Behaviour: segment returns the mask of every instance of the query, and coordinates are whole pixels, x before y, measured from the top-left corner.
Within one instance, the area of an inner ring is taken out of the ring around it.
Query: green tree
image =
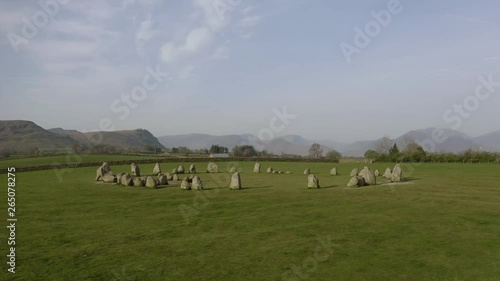
[[[326,155],[326,158],[330,159],[336,162],[340,162],[339,161],[342,156],[343,155],[339,152],[335,150],[333,150],[329,151]]]
[[[309,156],[313,158],[321,158],[323,154],[323,151],[320,144],[316,143],[313,143],[310,148],[309,151]]]

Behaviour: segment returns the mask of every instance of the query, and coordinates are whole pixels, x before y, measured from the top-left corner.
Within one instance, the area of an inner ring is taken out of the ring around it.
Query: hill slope
[[[25,152],[36,147],[40,150],[60,150],[77,143],[75,140],[68,136],[63,136],[46,130],[30,121],[18,120],[9,120],[7,121],[0,121],[0,150],[6,149],[10,149],[22,152]]]
[[[69,137],[78,142],[90,146],[92,144],[90,140],[95,140],[95,143],[112,146],[124,149],[134,148],[137,149],[143,149],[147,145],[151,145],[158,148],[165,149],[165,147],[160,143],[156,137],[152,135],[149,131],[142,129],[105,132],[94,132],[84,133],[73,130],[66,130],[59,128],[55,128],[48,131],[64,136]]]

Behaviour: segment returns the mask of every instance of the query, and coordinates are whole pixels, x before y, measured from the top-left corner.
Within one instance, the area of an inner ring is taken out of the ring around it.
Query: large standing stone
[[[355,168],[351,171],[350,175],[351,177],[355,177],[357,176],[359,172],[358,168]]]
[[[179,177],[178,174],[174,174],[172,178],[173,181],[179,181]]]
[[[169,173],[165,173],[165,175],[167,179],[168,180],[172,180],[173,178],[173,176]]]
[[[319,180],[315,175],[311,174],[308,177],[308,188],[320,188],[320,185]]]
[[[156,189],[158,184],[157,182],[153,177],[149,176],[148,176],[146,180],[146,187],[155,189],[155,187]]]
[[[201,179],[200,180],[199,176],[194,176],[192,180],[192,189],[195,190],[203,190],[203,185]]]
[[[392,175],[392,170],[389,168],[388,167],[385,171],[384,175],[382,176],[388,179],[391,179]]]
[[[337,176],[338,175],[337,168],[335,167],[330,171],[330,175]]]
[[[161,169],[159,163],[156,163],[153,169],[153,174],[156,175],[160,174],[161,173]]]
[[[374,173],[370,168],[365,166],[364,169],[359,172],[359,176],[363,177],[365,182],[365,185],[376,185],[376,177]]]
[[[120,180],[121,185],[128,186],[132,186],[133,184],[133,180],[131,176],[129,175],[131,174],[126,174],[122,176]]]
[[[378,169],[377,168],[374,172],[374,173],[376,177],[380,176],[380,173]]]
[[[96,171],[96,176],[95,181],[101,181],[103,176],[106,174],[104,172],[102,167],[103,166],[99,167]]]
[[[228,172],[233,173],[237,172],[237,168],[235,167],[231,167],[230,171]]]
[[[391,180],[393,182],[401,182],[402,180],[402,169],[400,164],[396,164],[394,168],[392,173]]]
[[[209,162],[207,166],[207,172],[210,173],[218,173],[219,171],[218,165],[212,162]]]
[[[140,176],[140,170],[139,166],[134,163],[132,163],[131,166],[131,171],[132,175],[136,176]]]
[[[261,165],[259,163],[255,163],[253,172],[256,173],[260,173],[260,171]]]
[[[355,176],[354,178],[353,176],[347,185],[349,187],[361,187],[365,186],[365,182],[363,177],[361,177]]]
[[[177,169],[177,173],[180,174],[184,174],[185,170],[183,165],[180,165]]]
[[[309,175],[311,172],[309,168],[308,168],[304,170],[304,175]]]
[[[166,175],[160,175],[158,178],[158,184],[161,185],[168,185],[168,180]]]
[[[191,190],[191,185],[188,180],[187,178],[184,178],[181,183],[180,187],[182,188],[180,189],[187,190]]]
[[[101,166],[102,170],[103,168],[103,173],[106,174],[112,171],[111,170],[111,169],[108,163],[107,162],[103,162],[103,164]]]
[[[189,168],[189,172],[192,174],[196,174],[196,169],[195,164],[191,164]]]
[[[141,178],[137,177],[135,178],[133,178],[133,185],[137,187],[142,187],[144,186],[144,182]]]
[[[241,183],[241,181],[240,174],[237,172],[232,175],[229,188],[233,190],[240,189],[242,188]]]
[[[268,173],[273,173],[274,169],[272,167],[268,167],[267,172]]]

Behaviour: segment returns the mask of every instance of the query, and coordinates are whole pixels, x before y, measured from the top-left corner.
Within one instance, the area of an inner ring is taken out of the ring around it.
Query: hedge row
[[[197,163],[202,162],[208,163],[209,162],[241,162],[248,161],[253,162],[257,161],[270,162],[299,162],[322,163],[335,163],[335,161],[327,159],[294,158],[268,158],[264,157],[252,158],[237,157],[225,158],[210,158],[162,158],[154,159],[132,160],[111,161],[107,161],[111,166],[116,165],[129,165],[133,163],[140,164],[168,163],[193,162]],[[105,160],[101,162],[70,163],[64,164],[56,163],[49,165],[22,167],[16,168],[16,173],[58,169],[80,168],[85,167],[99,167],[103,162],[107,162]],[[0,169],[0,174],[7,174],[7,168]]]

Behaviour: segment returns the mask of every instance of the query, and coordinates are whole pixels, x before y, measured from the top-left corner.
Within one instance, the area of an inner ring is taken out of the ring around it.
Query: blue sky
[[[355,1],[286,0],[251,1],[247,0],[208,0],[162,1],[158,0],[74,1],[57,5],[57,11],[47,17],[47,24],[41,24],[31,39],[23,35],[24,18],[33,24],[35,15],[46,13],[37,1],[0,1],[0,119],[20,119],[31,120],[46,128],[59,127],[89,131],[98,129],[102,119],[110,121],[114,129],[146,128],[156,135],[192,133],[227,134],[249,133],[257,135],[262,128],[268,127],[274,110],[286,107],[288,112],[297,116],[278,134],[298,134],[311,139],[328,139],[342,141],[373,139],[384,136],[397,137],[409,130],[430,127],[451,128],[453,124],[442,117],[445,112],[474,94],[480,75],[500,82],[500,2],[491,0],[477,1],[451,1],[401,0],[398,6],[401,12],[391,15],[391,21],[370,39],[370,43],[347,61],[340,47],[342,42],[353,45],[357,27],[363,30],[374,19],[372,12],[388,11],[388,5],[397,0]],[[500,87],[463,119],[458,129],[474,136],[499,129]],[[147,92],[147,97],[133,104],[126,116],[115,109],[126,103],[112,104],[141,84],[148,72],[147,67],[169,74],[158,86]]]

